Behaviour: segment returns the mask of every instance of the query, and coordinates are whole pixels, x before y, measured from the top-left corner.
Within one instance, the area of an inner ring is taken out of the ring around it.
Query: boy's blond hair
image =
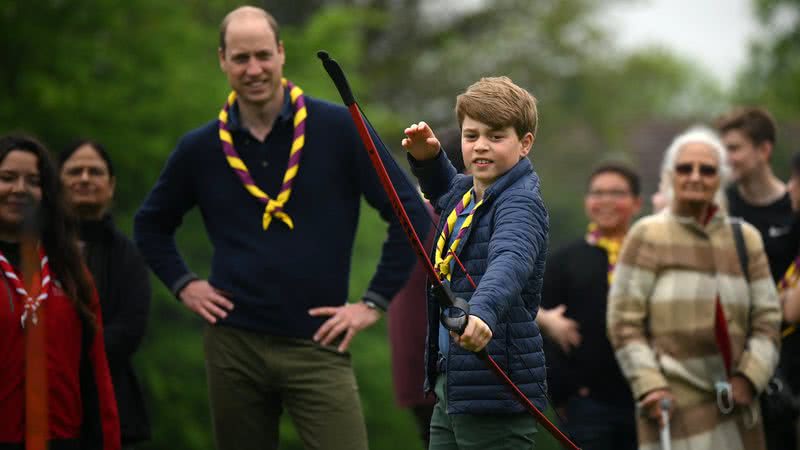
[[[455,110],[460,128],[463,124],[464,118],[468,116],[493,128],[500,129],[510,126],[514,128],[520,139],[529,132],[535,137],[538,124],[538,114],[535,97],[526,90],[513,83],[510,78],[503,76],[499,77],[485,77],[468,87],[466,91],[457,97]]]

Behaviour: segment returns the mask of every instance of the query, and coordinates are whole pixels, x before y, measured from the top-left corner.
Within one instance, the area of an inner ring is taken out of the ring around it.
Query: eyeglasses
[[[604,197],[608,197],[614,200],[619,200],[632,195],[630,191],[626,190],[620,190],[616,189],[608,190],[602,190],[598,189],[596,190],[590,190],[587,194],[588,197],[595,199],[599,199]]]
[[[675,173],[682,175],[691,175],[696,167],[697,167],[700,175],[706,177],[712,177],[716,175],[719,169],[715,166],[707,164],[702,164],[682,163],[675,166]]]

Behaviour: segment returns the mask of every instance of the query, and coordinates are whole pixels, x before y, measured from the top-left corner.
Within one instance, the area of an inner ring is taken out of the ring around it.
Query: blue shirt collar
[[[293,111],[289,89],[284,87],[284,103],[274,123],[291,121],[293,115]],[[238,102],[237,100],[229,111],[229,129],[232,131],[247,131],[241,123]]]

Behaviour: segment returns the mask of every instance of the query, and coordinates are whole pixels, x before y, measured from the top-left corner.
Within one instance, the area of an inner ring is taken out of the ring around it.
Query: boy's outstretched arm
[[[439,153],[441,146],[439,141],[434,134],[432,129],[424,121],[417,124],[413,124],[404,130],[407,137],[402,140],[402,145],[411,155],[415,159],[419,161],[423,161],[435,158]]]
[[[407,158],[412,172],[419,181],[420,187],[426,199],[428,199],[434,207],[438,215],[444,206],[439,204],[440,197],[448,192],[457,172],[441,149],[441,145],[431,129],[424,121],[417,124],[413,124],[404,130],[407,137],[402,141],[402,145],[407,151]]]

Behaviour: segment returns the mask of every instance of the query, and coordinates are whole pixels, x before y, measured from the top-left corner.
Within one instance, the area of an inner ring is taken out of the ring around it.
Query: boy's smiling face
[[[480,195],[496,180],[516,165],[518,161],[529,153],[534,139],[532,133],[527,133],[520,139],[515,129],[511,125],[501,129],[497,129],[465,115],[462,125],[462,152],[466,170],[473,175],[476,189],[480,190]]]

